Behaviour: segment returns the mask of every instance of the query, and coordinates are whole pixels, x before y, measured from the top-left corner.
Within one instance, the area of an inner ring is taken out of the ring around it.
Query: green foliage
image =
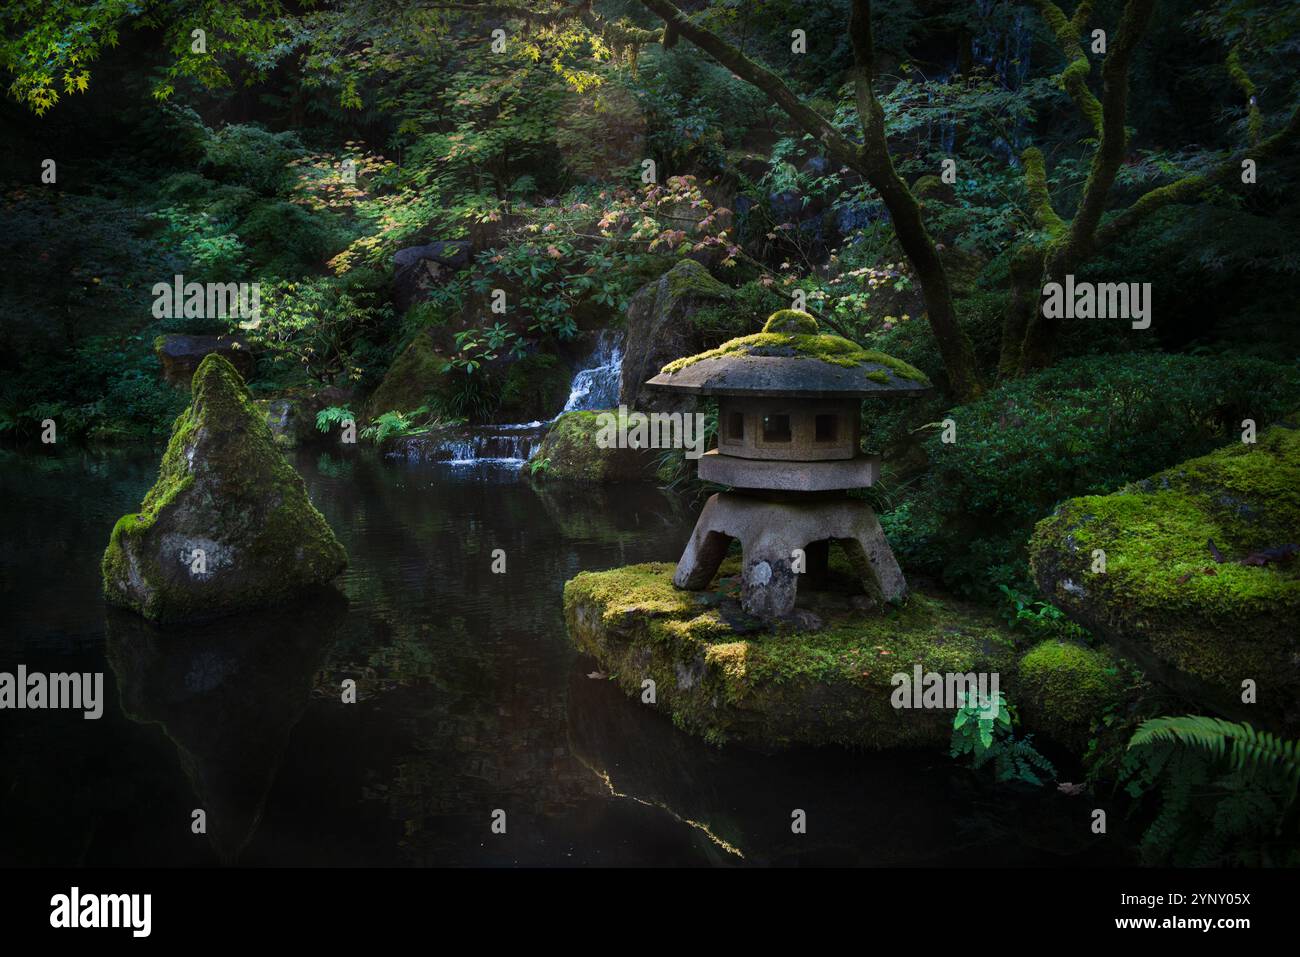
[[[1300,743],[1255,729],[1250,725],[1206,716],[1159,717],[1144,722],[1130,741],[1120,780],[1135,799],[1155,792],[1160,808],[1142,836],[1142,850],[1147,863],[1180,866],[1294,866],[1300,862],[1295,803],[1300,777]]]
[[[1036,786],[1055,779],[1056,771],[1052,764],[1033,747],[1031,734],[1018,739],[1014,733],[1015,713],[999,691],[995,701],[969,701],[961,705],[954,716],[950,756],[959,759],[968,759],[970,767],[975,770],[989,769],[998,782],[1018,782]]]
[[[199,164],[199,172],[213,179],[249,189],[264,196],[284,194],[292,185],[295,179],[289,165],[305,153],[296,133],[289,132],[273,133],[255,125],[231,124],[210,132],[204,144],[204,152]]]
[[[1012,629],[1019,630],[1038,638],[1084,639],[1088,634],[1086,630],[1075,624],[1059,609],[1050,603],[1039,600],[1034,596],[1017,590],[1005,584],[997,584],[1002,601],[999,609],[1002,616]]]
[[[429,407],[422,406],[408,412],[394,411],[385,412],[375,417],[371,424],[361,430],[360,436],[371,441],[377,446],[381,446],[392,438],[428,432],[434,424]]]
[[[262,288],[260,321],[254,328],[241,330],[253,342],[267,350],[274,365],[301,370],[311,380],[324,383],[361,380],[368,370],[362,361],[369,353],[369,341],[382,336],[391,318],[391,308],[361,272],[341,278],[323,277],[269,284]]]
[[[329,406],[319,411],[316,416],[315,425],[319,431],[327,433],[336,426],[342,426],[348,422],[356,422],[356,417],[348,406]]]
[[[1246,357],[1207,357],[1132,354],[1067,360],[1044,372],[1004,384],[977,401],[946,412],[956,422],[956,442],[944,443],[937,423],[924,443],[930,469],[909,494],[909,524],[917,539],[902,544],[901,552],[925,570],[968,594],[987,595],[989,581],[1029,592],[1025,546],[1034,523],[1065,498],[1105,493],[1237,437],[1242,419],[1250,416],[1262,427],[1300,404],[1300,369]]]

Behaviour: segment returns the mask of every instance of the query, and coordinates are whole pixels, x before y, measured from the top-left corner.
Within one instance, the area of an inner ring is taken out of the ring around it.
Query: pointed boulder
[[[178,417],[156,481],[137,512],[123,516],[114,527],[102,564],[106,600],[159,622],[214,616],[281,600],[306,587],[327,583],[347,565],[347,554],[318,510],[310,503],[303,480],[284,459],[237,371],[225,358],[208,355],[192,377],[193,404]]]

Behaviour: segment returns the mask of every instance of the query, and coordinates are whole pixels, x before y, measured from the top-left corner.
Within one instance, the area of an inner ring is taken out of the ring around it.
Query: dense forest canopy
[[[57,401],[92,422],[109,415],[102,392],[132,380],[132,350],[106,335],[141,331],[138,286],[155,273],[262,282],[267,323],[252,336],[312,381],[374,383],[399,341],[504,287],[519,298],[509,320],[453,321],[452,370],[470,373],[497,358],[548,349],[617,316],[633,289],[676,257],[696,256],[748,293],[755,312],[796,295],[839,331],[866,340],[924,320],[951,396],[970,399],[1000,380],[1038,370],[1063,353],[1230,345],[1268,351],[1257,330],[1290,340],[1290,323],[1274,323],[1278,289],[1293,287],[1297,261],[1284,239],[1293,232],[1296,112],[1296,5],[1258,2],[993,3],[891,2],[761,3],[582,2],[572,3],[24,3],[6,7],[0,58],[9,74],[6,247],[34,264],[8,296],[10,352],[93,350],[92,368],[111,371],[100,383],[62,382]],[[1041,316],[1041,289],[1072,273],[1155,283],[1158,319],[1147,337],[1107,327],[1103,336]],[[385,277],[397,249],[425,240],[473,240],[476,263],[410,311],[386,302]],[[88,144],[95,148],[59,171],[56,191],[33,187],[45,161]],[[486,413],[494,404],[477,382],[464,388],[454,411]],[[138,380],[133,395],[109,400],[167,405]],[[910,290],[920,298],[904,313],[880,292]],[[13,395],[5,401],[10,422],[25,411]]]

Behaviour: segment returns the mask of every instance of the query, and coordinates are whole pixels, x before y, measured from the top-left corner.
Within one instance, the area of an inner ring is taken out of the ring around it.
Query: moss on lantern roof
[[[867,349],[841,336],[820,333],[816,320],[810,315],[799,310],[785,309],[772,314],[765,324],[762,332],[733,339],[711,350],[670,362],[661,369],[663,374],[671,375],[701,361],[731,357],[797,357],[813,358],[832,365],[848,368],[873,365],[886,369],[898,378],[929,386],[930,382],[924,373],[907,363],[880,351]],[[881,383],[883,378],[878,368],[866,377]]]

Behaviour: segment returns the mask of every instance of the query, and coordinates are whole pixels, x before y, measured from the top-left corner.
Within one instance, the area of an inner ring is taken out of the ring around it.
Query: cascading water
[[[621,334],[613,330],[603,330],[599,335],[596,346],[585,367],[576,373],[572,382],[570,394],[562,412],[605,409],[617,406],[621,385]]]
[[[550,420],[525,423],[484,425],[435,435],[410,437],[391,450],[389,456],[418,462],[434,462],[454,466],[481,466],[522,467],[538,449],[551,423],[564,412],[613,408],[617,405],[621,386],[622,338],[619,332],[606,330],[601,332],[591,356],[574,375],[568,399],[563,409]]]
[[[973,38],[972,53],[975,59],[987,67],[1006,84],[1008,90],[1017,90],[1025,83],[1030,69],[1033,40],[1033,30],[1023,8],[1017,6],[1011,9],[998,4],[997,0],[977,0],[978,15],[989,26]],[[1027,125],[1024,119],[1018,119],[1009,132],[1009,139],[996,137],[992,146],[1014,166],[1019,166],[1019,154],[1027,133]]]

